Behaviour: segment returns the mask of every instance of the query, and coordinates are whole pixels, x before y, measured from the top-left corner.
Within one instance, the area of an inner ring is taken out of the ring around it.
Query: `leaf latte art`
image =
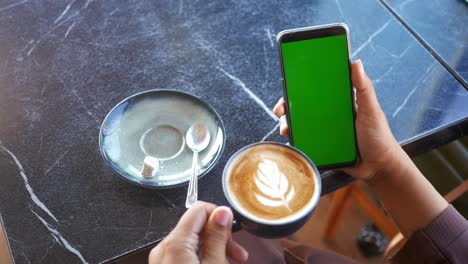
[[[259,202],[266,206],[273,207],[284,206],[290,211],[289,203],[294,196],[295,191],[293,186],[289,187],[288,179],[280,170],[276,164],[276,163],[270,160],[265,160],[259,164],[257,172],[255,179],[255,183],[260,193],[256,193],[255,196]]]
[[[265,144],[263,145],[257,145],[244,151],[235,158],[230,165],[228,171],[228,188],[231,198],[244,213],[260,219],[269,220],[285,220],[297,213],[308,204],[311,200],[315,190],[315,173],[313,169],[306,159],[291,149],[271,144]]]

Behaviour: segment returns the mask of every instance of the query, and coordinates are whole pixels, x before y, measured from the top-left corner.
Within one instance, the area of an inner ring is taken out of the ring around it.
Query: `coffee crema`
[[[315,189],[315,173],[313,168],[303,156],[291,149],[273,144],[261,144],[248,149],[233,160],[229,167],[227,182],[230,196],[236,204],[249,214],[258,218],[268,220],[283,220],[296,213],[309,204],[313,196]]]

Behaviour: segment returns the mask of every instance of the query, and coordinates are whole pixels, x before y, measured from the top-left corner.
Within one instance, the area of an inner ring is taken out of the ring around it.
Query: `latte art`
[[[264,144],[255,146],[246,150],[233,160],[229,167],[227,180],[229,193],[231,198],[245,213],[256,217],[260,219],[271,220],[283,220],[297,213],[308,204],[309,204],[315,191],[315,173],[312,167],[305,158],[291,149],[272,144]]]
[[[284,206],[290,211],[289,203],[295,195],[294,187],[289,188],[289,183],[287,178],[280,170],[277,165],[273,161],[269,160],[264,160],[263,162],[259,163],[257,173],[255,179],[255,183],[257,188],[259,192],[254,194],[259,202],[266,206],[271,207],[277,207]]]

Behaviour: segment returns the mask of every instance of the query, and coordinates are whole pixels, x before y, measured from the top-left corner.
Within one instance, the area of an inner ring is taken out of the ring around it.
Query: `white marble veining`
[[[248,88],[246,86],[239,78],[230,74],[220,67],[219,70],[232,80],[246,92],[249,96],[251,98],[260,106],[264,109],[267,114],[275,121],[279,120],[277,116],[275,115],[274,114],[270,108],[266,106],[264,102]]]
[[[68,4],[63,11],[56,19],[54,22],[54,24],[55,24],[61,20],[66,14],[69,10],[72,5],[76,0],[74,0]]]
[[[31,54],[36,48],[38,46],[52,33],[59,28],[68,21],[72,18],[77,16],[79,13],[80,12],[76,12],[63,20],[55,26],[50,30],[43,35],[31,46],[26,55],[28,56],[32,55]]]
[[[58,222],[57,218],[54,215],[46,206],[37,196],[34,191],[30,185],[27,177],[25,173],[24,169],[22,165],[15,155],[8,149],[4,146],[2,142],[0,140],[0,149],[2,150],[6,153],[12,158],[16,165],[24,182],[24,184],[34,204],[35,204],[39,207],[51,217],[54,221]]]
[[[385,23],[378,29],[372,34],[371,34],[369,38],[354,51],[352,57],[353,58],[362,50],[373,41],[373,39],[386,29],[385,28],[393,21],[390,19]]]
[[[81,253],[66,240],[58,230],[53,228],[52,226],[33,210],[31,208],[31,211],[40,221],[49,231],[52,236],[55,240],[57,242],[72,253],[76,255],[81,261],[81,262],[86,264],[88,263]]]
[[[401,54],[397,55],[391,53],[387,50],[388,53],[395,59],[393,63],[383,74],[376,78],[374,80],[375,83],[379,83],[383,81],[387,76],[390,72],[392,72],[397,65],[399,65],[400,61],[401,58],[406,55],[409,50],[413,45],[414,44],[410,44]],[[386,50],[385,48],[384,50]]]
[[[119,8],[115,8],[114,10],[109,13],[109,16],[111,16],[115,14],[116,12],[120,10]]]
[[[414,1],[415,0],[406,0],[402,2],[401,2],[399,6],[398,5],[398,9],[402,10],[400,9],[402,9],[408,4]]]
[[[429,66],[426,70],[424,74],[417,80],[415,85],[414,87],[409,93],[406,97],[401,105],[399,105],[392,115],[391,117],[394,118],[406,105],[408,101],[423,81],[425,79],[429,76],[429,74],[433,68],[436,64],[435,62]]]
[[[24,252],[24,250],[21,254],[25,259],[26,260],[28,264],[31,264],[31,262],[27,256]]]
[[[16,3],[14,3],[10,5],[0,8],[0,12],[6,10],[7,10],[14,7],[25,3],[29,1],[30,0],[22,0],[24,1],[20,1]]]
[[[338,10],[340,14],[341,19],[345,19],[345,17],[340,3],[339,0],[335,0]]]
[[[96,0],[87,0],[84,6],[83,7],[84,9],[88,8],[89,4],[95,1]]]
[[[273,129],[266,134],[261,140],[261,142],[265,141],[266,139],[274,133],[276,132],[280,125],[280,123],[278,122]]]
[[[463,85],[465,89],[468,89],[468,27],[466,27],[468,20],[468,10],[466,1],[461,1],[433,0],[429,2],[424,0],[381,0],[383,5],[392,12],[396,13],[403,22],[402,23],[413,31],[413,33],[420,43],[425,43],[426,47],[441,64],[452,73],[459,83]]]
[[[47,175],[51,170],[57,166],[62,159],[69,151],[69,149],[67,150],[59,156],[59,158],[47,169],[46,170],[44,173],[44,175]]]
[[[157,194],[167,202],[171,207],[175,209],[179,209],[171,200],[161,193],[155,193]]]
[[[265,44],[266,43],[262,43],[264,59],[265,63],[264,80],[262,83],[262,89],[266,89],[268,84],[270,80],[269,76],[270,60],[267,54],[267,50]]]
[[[267,40],[268,39],[271,46],[272,47],[274,47],[274,42],[276,38],[274,34],[274,32],[273,34],[270,28],[264,28],[265,32],[267,36]]]
[[[73,28],[76,24],[76,22],[73,22],[71,26],[70,25],[66,32],[64,36],[64,38],[68,38],[67,37]]]
[[[71,90],[74,95],[78,100],[81,105],[82,105],[88,115],[99,125],[100,125],[100,121],[99,118],[97,118],[95,114],[92,113],[86,105],[83,100],[75,89],[72,88]]]

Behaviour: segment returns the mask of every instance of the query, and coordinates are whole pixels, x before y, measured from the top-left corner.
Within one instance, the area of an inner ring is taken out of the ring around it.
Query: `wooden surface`
[[[349,186],[335,192],[330,207],[330,211],[326,221],[324,236],[325,241],[330,241],[335,239],[335,235],[339,226],[344,224],[347,217],[348,208],[350,203],[354,203],[382,232],[384,234],[390,239],[398,233],[399,231],[396,226],[389,217],[385,214],[383,210],[379,208],[366,191],[365,186],[359,182],[356,182]]]
[[[468,180],[465,180],[464,182],[452,190],[443,197],[447,200],[447,202],[451,203],[468,191]]]
[[[298,232],[294,234],[294,237],[297,242],[307,245],[311,247],[323,249],[347,256],[353,259],[359,263],[369,264],[382,263],[383,259],[383,256],[367,258],[362,255],[358,248],[356,239],[363,225],[371,221],[352,201],[350,204],[342,223],[336,227],[335,239],[330,241],[326,241],[323,239],[327,218],[331,208],[332,200],[332,194],[322,197],[312,216],[309,220]]]
[[[354,184],[350,187],[352,188],[351,195],[356,204],[374,223],[382,232],[384,234],[389,238],[391,238],[396,235],[399,231],[395,224],[392,222],[391,218],[386,215],[382,209],[380,209],[365,191],[361,185],[357,184]]]
[[[351,187],[346,187],[336,191],[333,195],[332,203],[330,206],[329,211],[324,230],[324,239],[328,241],[332,240],[334,238],[339,226],[337,223],[340,220],[344,218],[348,209],[351,204],[351,200],[349,196],[351,192]]]
[[[12,263],[8,248],[6,242],[5,236],[3,231],[3,227],[0,222],[0,264],[8,264]]]

